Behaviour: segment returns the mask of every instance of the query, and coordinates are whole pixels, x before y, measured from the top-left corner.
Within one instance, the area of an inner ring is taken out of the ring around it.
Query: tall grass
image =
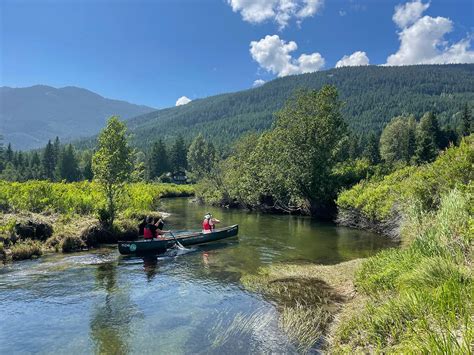
[[[54,212],[64,214],[89,214],[94,213],[105,204],[105,200],[98,185],[87,181],[72,183],[55,183],[44,181],[10,182],[0,181],[0,209],[14,211],[26,211],[40,213],[50,213]],[[160,197],[188,196],[193,194],[193,187],[188,185],[160,184],[134,183],[126,186],[126,190],[119,202],[126,212],[137,211],[145,211],[154,209]]]
[[[455,189],[441,197],[439,210],[428,212],[412,206],[402,231],[406,239],[412,241],[406,248],[386,250],[364,262],[356,277],[357,290],[370,298],[367,306],[356,312],[348,322],[341,324],[336,332],[334,343],[338,351],[354,351],[411,352],[458,353],[471,353],[474,342],[474,307],[473,303],[474,287],[472,264],[472,243],[474,239],[472,207],[473,203],[472,184],[467,184],[468,191],[462,192]]]

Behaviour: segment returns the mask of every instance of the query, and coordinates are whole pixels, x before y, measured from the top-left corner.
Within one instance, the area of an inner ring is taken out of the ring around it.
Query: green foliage
[[[412,156],[413,156],[415,148],[415,143],[414,141],[416,125],[415,121],[413,117],[408,118],[404,117],[396,117],[390,121],[390,122],[384,129],[380,138],[380,152],[381,158],[389,164],[393,164],[400,162],[409,163]]]
[[[216,152],[212,144],[207,142],[204,138],[201,132],[193,141],[190,146],[188,150],[187,159],[190,171],[193,173],[195,179],[199,180],[208,175],[209,175],[214,168],[216,163]]]
[[[117,200],[119,196],[123,191],[124,183],[130,179],[133,168],[132,151],[127,141],[126,128],[124,124],[116,116],[112,116],[108,121],[106,126],[99,136],[98,141],[98,150],[93,154],[92,165],[94,178],[102,188],[105,194],[107,201],[107,207],[109,212],[110,218],[109,222],[111,226],[114,220],[117,208]]]
[[[355,351],[366,352],[376,350],[381,352],[470,353],[474,340],[473,301],[474,283],[472,271],[472,244],[473,240],[472,227],[474,220],[472,212],[473,195],[455,189],[443,194],[439,208],[428,211],[420,210],[416,201],[412,202],[410,215],[403,228],[404,239],[413,241],[404,249],[391,249],[382,252],[364,262],[356,277],[356,285],[359,291],[370,297],[367,305],[339,326],[334,343],[337,347],[336,351]]]
[[[53,183],[45,181],[29,181],[25,183],[0,181],[0,204],[6,210],[10,210],[14,212],[25,211],[40,213],[59,213],[68,215],[75,214],[85,215],[97,213],[100,208],[106,205],[106,201],[98,183],[85,181],[72,183]],[[124,192],[120,197],[122,205],[126,206],[125,214],[154,210],[160,197],[189,196],[193,194],[193,186],[187,185],[134,183],[127,185]]]
[[[154,180],[170,170],[170,164],[167,150],[164,144],[162,139],[160,139],[154,143],[149,160],[149,179]]]
[[[435,162],[418,167],[411,166],[400,169],[382,178],[377,177],[370,181],[363,181],[352,188],[341,193],[337,199],[337,203],[340,209],[355,210],[360,211],[368,220],[383,221],[406,211],[406,206],[410,204],[412,200],[416,200],[422,210],[431,210],[438,207],[441,195],[456,187],[463,191],[467,189],[468,182],[473,180],[474,146],[474,137],[469,136],[462,141],[459,147],[452,147],[443,152]]]
[[[469,104],[465,103],[462,110],[461,125],[461,135],[463,136],[467,136],[472,133],[472,117],[471,110],[468,105]]]
[[[416,144],[417,143],[415,159],[417,163],[431,162],[434,161],[438,154],[440,144],[440,132],[437,120],[435,116],[430,112],[422,117],[417,128]]]
[[[58,153],[58,162],[56,168],[56,175],[59,180],[64,180],[68,182],[79,181],[81,177],[79,166],[79,164],[73,147],[70,143],[66,148]]]
[[[341,105],[336,88],[327,85],[319,91],[302,91],[296,94],[278,114],[273,129],[259,136],[251,135],[245,137],[237,144],[232,155],[220,165],[220,173],[210,179],[223,197],[244,206],[253,208],[265,205],[271,208],[278,208],[287,211],[300,211],[315,215],[324,215],[335,197],[339,184],[333,173],[333,169],[337,164],[346,135],[346,127],[340,111]],[[199,192],[210,191],[203,187]]]
[[[170,168],[172,172],[183,171],[187,168],[187,148],[182,135],[179,135],[176,139],[170,151]]]
[[[42,161],[43,165],[43,170],[45,178],[51,181],[54,181],[54,175],[56,164],[55,153],[54,148],[50,140],[48,143],[43,153],[43,157]]]

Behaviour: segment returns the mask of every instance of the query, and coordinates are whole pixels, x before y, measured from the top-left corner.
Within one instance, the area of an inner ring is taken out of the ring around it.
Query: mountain
[[[260,131],[270,127],[273,120],[273,113],[282,107],[286,100],[299,88],[309,88],[318,89],[325,84],[331,84],[337,87],[345,104],[343,113],[350,128],[360,133],[372,130],[380,132],[384,126],[392,117],[403,114],[415,114],[417,118],[429,110],[436,112],[442,126],[457,124],[462,105],[467,102],[474,106],[474,64],[458,64],[456,65],[424,65],[397,67],[371,66],[361,67],[347,67],[281,78],[271,81],[260,87],[239,92],[219,95],[193,101],[186,105],[154,111],[132,119],[127,122],[132,134],[134,144],[143,149],[149,148],[153,141],[161,137],[168,141],[181,134],[189,141],[200,132],[219,146],[227,145],[245,132],[252,130]],[[82,146],[90,146],[95,140],[82,141]]]
[[[5,143],[11,142],[14,148],[24,150],[44,146],[49,139],[53,139],[57,136],[64,140],[90,136],[97,133],[104,125],[106,119],[112,115],[119,115],[122,119],[126,119],[156,110],[150,107],[131,104],[127,102],[109,99],[85,89],[74,87],[55,88],[42,85],[37,85],[32,87],[20,88],[0,87],[0,132]]]

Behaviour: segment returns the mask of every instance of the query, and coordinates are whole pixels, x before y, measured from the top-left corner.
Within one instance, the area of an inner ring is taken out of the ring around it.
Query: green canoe
[[[168,249],[175,246],[176,242],[174,238],[170,236],[165,238],[149,240],[127,241],[119,241],[118,244],[119,252],[124,255],[136,254],[159,253],[165,252]],[[238,225],[234,225],[228,227],[217,229],[210,233],[195,232],[191,232],[176,234],[176,238],[183,246],[187,246],[212,242],[235,236],[238,234]]]

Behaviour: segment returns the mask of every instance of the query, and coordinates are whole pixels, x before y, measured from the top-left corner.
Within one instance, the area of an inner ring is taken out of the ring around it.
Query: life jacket
[[[214,228],[213,227],[210,223],[210,219],[206,218],[206,220],[205,218],[202,224],[202,229],[205,231],[210,231]]]
[[[144,232],[144,239],[153,239],[153,233],[151,229],[150,229],[148,225],[146,227],[145,225]]]

